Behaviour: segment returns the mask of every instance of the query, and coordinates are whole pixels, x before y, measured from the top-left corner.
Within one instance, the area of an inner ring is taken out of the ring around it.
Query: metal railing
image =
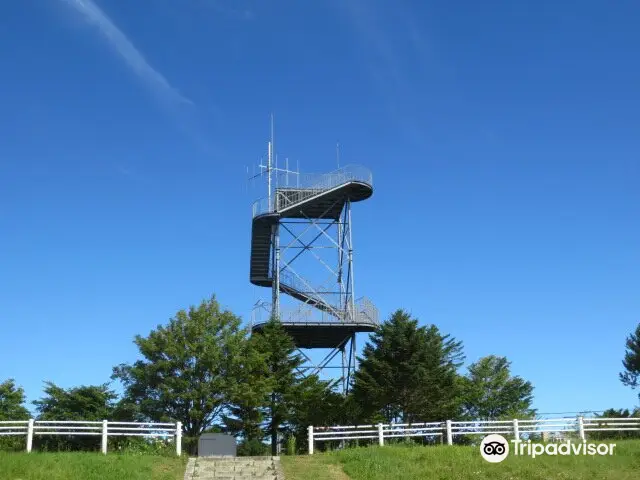
[[[321,174],[299,174],[295,185],[281,186],[276,186],[274,195],[256,200],[252,206],[252,216],[275,212],[291,207],[325,191],[332,189],[349,182],[361,182],[373,186],[372,172],[364,166],[356,165],[348,165],[329,173]]]
[[[309,325],[326,324],[341,325],[355,323],[361,325],[370,325],[376,327],[380,325],[378,309],[370,300],[365,297],[361,297],[355,301],[355,312],[352,322],[349,318],[343,320],[344,314],[337,317],[332,313],[304,304],[296,306],[280,306],[280,321],[286,324]],[[251,327],[269,322],[271,305],[263,302],[258,309],[253,309]]]
[[[170,423],[162,423],[152,422],[148,423],[138,422],[90,421],[50,421],[29,419],[22,421],[0,421],[0,436],[26,436],[26,450],[29,454],[32,450],[34,435],[64,435],[71,436],[84,435],[101,436],[101,452],[107,454],[108,437],[119,436],[137,436],[154,438],[175,439],[176,455],[181,456],[182,430],[182,422]]]
[[[345,311],[345,309],[333,304],[321,295],[315,292],[312,286],[305,280],[289,271],[284,271],[280,273],[280,281],[283,286],[299,292],[307,296],[314,301],[325,306],[325,309],[318,309],[321,313],[322,322],[360,323],[376,325],[379,325],[379,319],[377,307],[366,297],[361,297],[354,302],[354,312]],[[306,309],[310,305],[301,305],[302,310],[300,317],[305,317],[309,315]],[[285,321],[282,316],[280,320]],[[290,313],[294,313],[294,308]]]
[[[355,315],[357,323],[368,323],[376,326],[380,325],[379,318],[379,312],[376,306],[366,297],[361,297],[355,301],[356,312]]]
[[[315,288],[309,284],[307,280],[289,270],[280,271],[280,283],[282,287],[299,292],[309,298],[310,300],[323,306],[327,313],[336,317],[340,317],[340,309],[334,305],[320,294],[317,293]]]
[[[309,454],[313,454],[315,442],[327,441],[360,440],[366,440],[377,439],[379,445],[383,446],[387,438],[404,438],[415,437],[432,438],[445,437],[447,445],[452,445],[455,436],[500,434],[505,435],[513,435],[515,439],[521,440],[522,435],[540,434],[544,435],[554,433],[562,436],[575,435],[579,437],[581,441],[586,441],[586,433],[591,432],[601,432],[640,431],[640,418],[586,418],[582,416],[547,419],[522,419],[475,421],[455,421],[403,424],[384,424],[345,426],[315,427],[308,426],[308,436]]]

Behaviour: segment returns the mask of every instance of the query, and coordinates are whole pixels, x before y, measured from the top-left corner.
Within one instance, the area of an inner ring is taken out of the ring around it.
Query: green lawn
[[[478,447],[441,446],[421,447],[396,446],[357,448],[310,456],[281,457],[287,480],[363,480],[418,479],[463,480],[470,479],[523,480],[636,480],[640,478],[640,440],[628,441],[610,441],[617,444],[612,457],[568,456],[516,457],[512,455],[500,464],[489,464],[480,456]]]
[[[477,447],[438,446],[426,447],[393,446],[358,448],[310,456],[281,456],[286,480],[378,480],[401,479],[476,480],[485,479],[508,480],[635,480],[640,478],[640,440],[613,441],[617,444],[614,455],[605,457],[596,456],[518,457],[512,455],[500,464],[489,464],[482,459]],[[12,453],[0,452],[0,480],[182,480],[185,471],[186,457],[181,458],[145,455],[82,453]]]
[[[146,455],[109,454],[105,455],[98,453],[14,453],[0,452],[0,480],[159,480],[182,480],[185,472],[186,458],[169,457]]]

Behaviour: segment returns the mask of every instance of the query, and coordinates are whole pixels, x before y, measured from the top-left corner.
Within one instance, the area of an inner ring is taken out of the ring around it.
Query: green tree
[[[465,415],[473,419],[483,420],[511,418],[532,418],[535,414],[535,410],[531,408],[533,397],[533,387],[531,383],[517,376],[512,376],[510,372],[510,362],[504,357],[492,355],[482,358],[469,366],[468,376],[462,379],[464,400],[463,406]]]
[[[222,310],[213,296],[196,307],[192,305],[188,311],[181,310],[164,326],[159,326],[146,337],[136,336],[134,341],[143,358],[132,364],[122,364],[114,368],[113,377],[121,381],[125,388],[125,401],[134,405],[144,417],[155,420],[181,421],[187,436],[194,438],[222,419],[222,415],[229,404],[234,391],[247,342],[247,331],[240,328],[241,319],[228,310]]]
[[[290,433],[295,439],[296,450],[306,451],[308,447],[308,426],[327,426],[341,424],[344,417],[345,397],[335,390],[335,382],[322,380],[316,375],[311,375],[302,379],[297,388],[293,401],[292,415],[289,423]]]
[[[58,386],[52,382],[45,382],[44,395],[40,399],[33,402],[36,407],[38,420],[73,420],[96,421],[117,419],[122,420],[130,420],[127,418],[115,418],[115,414],[118,410],[117,394],[109,388],[108,384],[71,387],[67,389]],[[99,437],[87,436],[62,436],[36,437],[37,449],[54,450],[97,450],[100,443]]]
[[[602,431],[597,431],[589,432],[589,436],[591,440],[620,439],[633,438],[637,438],[640,436],[640,432],[631,430],[626,431],[614,430],[607,431],[606,429]],[[635,419],[640,418],[640,408],[637,408],[632,411],[625,409],[617,409],[611,408],[606,410],[601,414],[595,414],[596,419],[603,419],[605,424],[607,418],[631,418]]]
[[[9,379],[0,383],[0,421],[6,421],[25,420],[29,419],[31,415],[25,406],[25,397],[24,390],[20,387],[16,386],[14,379]],[[25,438],[21,436],[0,435],[0,450],[7,450],[16,451],[25,449]]]
[[[117,394],[108,388],[108,384],[93,386],[81,386],[65,389],[56,385],[52,382],[45,382],[44,395],[41,399],[34,401],[39,420],[79,420],[96,421],[106,419],[112,419],[117,406]]]
[[[640,376],[640,324],[638,324],[637,329],[626,338],[626,348],[623,362],[624,371],[619,374],[619,377],[623,384],[634,389],[638,387]]]
[[[30,418],[30,413],[24,405],[26,401],[24,391],[21,387],[17,387],[13,378],[0,383],[0,421],[19,420],[26,420]]]
[[[304,363],[300,355],[296,353],[296,348],[292,338],[287,334],[279,320],[272,318],[255,336],[255,349],[264,356],[269,378],[269,390],[265,395],[263,412],[266,423],[266,431],[270,438],[272,454],[277,455],[278,433],[285,433],[287,424],[293,418],[295,402],[302,376],[298,368]]]
[[[241,443],[238,449],[238,453],[244,455],[263,455],[265,451],[265,446],[262,442],[265,436],[262,426],[264,419],[264,409],[266,405],[266,399],[273,386],[267,363],[267,354],[259,351],[257,347],[257,336],[252,336],[248,341],[236,379],[230,390],[230,404],[223,418],[226,431],[231,433],[241,438]]]
[[[463,360],[462,344],[449,336],[441,334],[436,325],[418,326],[418,321],[402,310],[397,310],[372,336],[371,340],[364,347],[359,369],[356,373],[353,391],[355,401],[359,404],[364,420],[371,421],[381,420],[409,422],[422,421],[439,421],[456,416],[459,410],[459,385],[457,371]]]

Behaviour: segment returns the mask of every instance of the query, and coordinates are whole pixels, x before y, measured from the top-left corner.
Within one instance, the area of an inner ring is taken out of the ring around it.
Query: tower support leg
[[[341,361],[342,359],[342,389],[345,394],[347,391],[348,379],[349,371],[348,369],[349,367],[347,363],[346,354],[346,345],[343,345],[341,349],[342,356]]]
[[[348,305],[346,307],[349,311],[349,318],[353,321],[355,321],[355,297],[354,282],[353,259],[353,244],[351,224],[351,201],[347,198],[345,209],[346,222],[348,230],[348,268],[350,280],[350,293]]]
[[[347,394],[351,386],[352,378],[355,371],[355,351],[356,333],[352,333],[349,345],[349,350],[347,370],[346,383],[344,390],[344,393]]]
[[[280,238],[279,223],[275,223],[272,227],[272,271],[273,278],[272,287],[272,316],[279,320],[280,318],[280,298],[279,300],[280,292]]]

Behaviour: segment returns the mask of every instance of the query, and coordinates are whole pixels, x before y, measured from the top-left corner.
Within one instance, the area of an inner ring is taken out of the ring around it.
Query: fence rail
[[[586,432],[619,431],[640,431],[640,418],[586,418],[582,416],[547,419],[524,419],[473,421],[453,421],[405,424],[383,424],[344,426],[316,427],[308,426],[308,436],[309,454],[313,454],[315,442],[341,440],[366,440],[377,439],[380,446],[384,445],[385,439],[418,437],[429,438],[446,438],[447,445],[452,445],[455,436],[470,435],[486,435],[493,434],[512,435],[517,439],[521,439],[522,435],[555,433],[560,434],[577,434],[581,440],[586,440]]]
[[[118,422],[105,420],[101,421],[48,421],[31,419],[22,421],[0,421],[0,436],[26,436],[26,449],[28,453],[32,451],[34,435],[64,435],[69,436],[84,435],[101,436],[101,452],[107,454],[108,437],[123,436],[174,439],[176,448],[176,454],[180,457],[182,446],[182,422],[171,423],[145,422]]]

